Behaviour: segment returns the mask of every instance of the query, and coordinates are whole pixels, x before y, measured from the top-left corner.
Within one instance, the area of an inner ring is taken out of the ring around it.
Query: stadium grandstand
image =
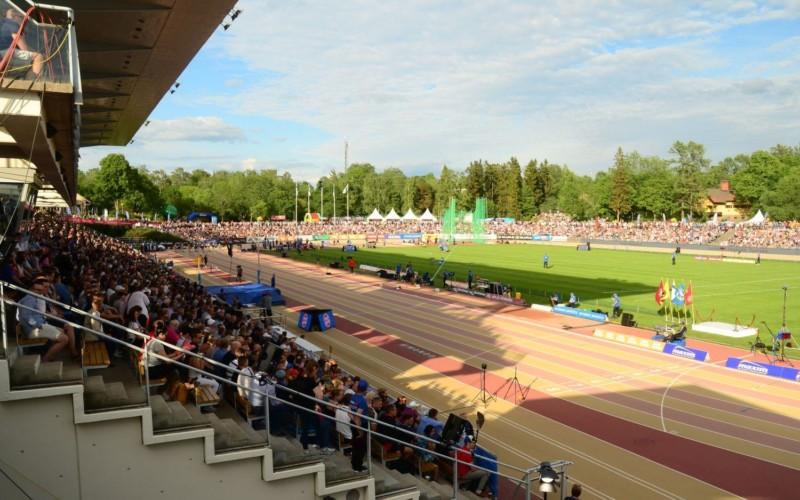
[[[0,499],[221,499],[235,497],[336,500],[707,498],[795,498],[800,480],[800,370],[787,299],[796,285],[800,225],[758,217],[744,221],[593,218],[581,221],[560,212],[545,212],[524,220],[486,216],[485,197],[469,215],[457,211],[454,197],[445,217],[388,207],[390,216],[350,217],[349,184],[344,187],[347,218],[329,217],[298,213],[299,184],[286,184],[295,197],[294,222],[283,213],[270,221],[223,220],[208,206],[163,208],[165,218],[92,213],[78,190],[79,148],[128,144],[207,40],[241,14],[234,0],[57,0],[54,4],[1,0],[0,50],[2,227],[0,285]],[[751,318],[735,295],[772,293],[782,285],[782,295],[768,296],[770,311]],[[681,272],[708,278],[708,282],[675,282]],[[629,306],[637,295],[646,295],[649,311]],[[525,297],[513,280],[538,286]],[[782,307],[782,327],[770,328]],[[696,299],[710,301],[695,312]]]

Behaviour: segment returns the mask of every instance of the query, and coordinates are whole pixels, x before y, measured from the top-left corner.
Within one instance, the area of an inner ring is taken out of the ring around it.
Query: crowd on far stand
[[[299,437],[303,448],[318,453],[349,452],[353,470],[363,471],[367,450],[367,425],[380,436],[372,443],[373,451],[380,451],[392,468],[433,479],[443,474],[452,474],[452,462],[435,454],[454,456],[465,463],[457,465],[461,485],[485,497],[497,496],[497,476],[469,465],[474,461],[482,466],[496,471],[496,457],[474,444],[471,426],[465,427],[451,442],[442,442],[444,425],[435,409],[424,410],[401,394],[393,398],[385,389],[371,387],[366,380],[343,372],[334,359],[304,351],[281,328],[270,328],[270,317],[250,317],[237,308],[207,294],[201,286],[176,274],[169,266],[148,257],[128,245],[41,212],[23,226],[10,253],[4,261],[0,278],[89,313],[88,320],[67,310],[52,307],[30,295],[24,296],[34,310],[47,311],[61,318],[82,324],[87,328],[141,346],[163,358],[147,356],[150,379],[166,377],[164,397],[185,402],[186,392],[200,385],[226,396],[246,399],[256,414],[263,414],[267,403],[263,394],[270,395],[270,433]],[[19,315],[26,336],[41,336],[52,341],[47,360],[67,347],[77,356],[81,332],[67,328],[64,323],[35,312]],[[220,384],[211,374],[237,382],[240,386],[226,395],[227,384]],[[113,358],[126,358],[114,342],[106,342]],[[142,334],[136,336],[123,327]],[[314,410],[331,418],[322,418]],[[188,355],[177,348],[197,355]]]

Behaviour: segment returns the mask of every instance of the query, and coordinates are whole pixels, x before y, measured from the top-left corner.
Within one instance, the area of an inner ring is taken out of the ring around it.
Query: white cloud
[[[148,126],[141,128],[135,139],[141,142],[241,142],[247,140],[244,131],[237,126],[227,123],[218,117],[208,116],[198,116],[165,120],[152,120]]]
[[[332,139],[282,156],[267,145],[256,164],[291,169],[292,175],[315,177],[341,164],[343,140],[349,140],[351,162],[368,161],[380,167],[397,166],[409,169],[425,165],[437,169],[443,163],[462,169],[472,159],[504,160],[513,155],[523,161],[536,156],[566,163],[584,172],[608,167],[617,145],[651,154],[666,154],[672,140],[691,139],[706,143],[716,157],[798,139],[786,126],[800,116],[800,100],[796,75],[786,74],[787,62],[780,76],[732,70],[725,54],[712,45],[730,27],[772,19],[798,19],[800,2],[670,2],[572,1],[530,2],[492,1],[460,3],[427,1],[303,3],[256,0],[240,0],[244,13],[230,30],[211,42],[230,59],[242,59],[250,75],[224,83],[236,93],[206,98],[205,102],[239,113],[292,122],[325,131]],[[223,164],[239,169],[248,159],[233,158]],[[244,133],[234,126],[224,137],[244,139]],[[271,144],[280,144],[279,138],[293,136],[278,129]],[[186,133],[196,137],[196,127],[187,127]]]

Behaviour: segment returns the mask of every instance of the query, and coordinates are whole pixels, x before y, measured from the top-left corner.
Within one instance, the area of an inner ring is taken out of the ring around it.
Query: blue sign
[[[559,314],[567,315],[589,320],[607,322],[607,314],[602,313],[564,306],[555,306],[552,311]]]
[[[422,237],[422,233],[402,233],[397,236],[402,239],[421,239]]]
[[[753,361],[746,360],[734,357],[729,357],[726,362],[726,367],[757,374],[781,378],[792,381],[800,382],[800,369],[789,367],[785,367]]]
[[[535,234],[530,238],[535,241],[551,241],[552,239],[552,235],[546,234],[543,235]]]
[[[312,316],[310,313],[301,311],[298,318],[298,327],[303,329],[307,331],[310,331],[312,327]]]
[[[689,348],[679,345],[680,344],[667,343],[663,352],[671,355],[703,362],[707,361],[709,357],[708,352],[697,349]]]
[[[321,314],[320,314],[318,318],[319,322],[320,330],[324,331],[331,328],[334,328],[336,325],[335,317],[332,311],[327,311]]]

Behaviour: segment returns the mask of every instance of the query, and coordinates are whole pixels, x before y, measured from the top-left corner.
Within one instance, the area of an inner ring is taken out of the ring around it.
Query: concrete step
[[[105,392],[105,385],[103,377],[100,375],[94,375],[86,378],[84,385],[84,392]]]
[[[63,367],[63,363],[60,361],[55,361],[53,362],[46,362],[40,363],[38,370],[34,377],[33,376],[35,383],[54,383],[62,381]]]
[[[171,415],[171,411],[163,397],[159,395],[153,395],[150,400],[150,405],[153,417],[153,428],[156,430],[165,428],[168,426]]]
[[[243,430],[249,442],[254,445],[267,445],[267,437],[264,431],[257,431],[250,426],[246,421],[239,421],[238,423],[239,427]]]
[[[192,419],[188,412],[180,402],[176,401],[170,401],[166,403],[171,412],[170,421],[171,426],[175,427],[179,426],[192,425]]]
[[[37,354],[32,355],[27,355],[17,356],[12,367],[13,369],[27,370],[29,369],[36,373],[41,362],[41,356]]]
[[[352,469],[350,458],[345,456],[338,452],[323,456],[323,461],[325,465],[325,476],[327,484],[352,480],[359,477],[364,477],[368,475],[367,471],[361,472],[357,472]]]
[[[123,382],[112,382],[106,384],[106,389],[105,391],[107,404],[111,405],[116,404],[120,405],[128,403],[128,396],[125,388]]]

